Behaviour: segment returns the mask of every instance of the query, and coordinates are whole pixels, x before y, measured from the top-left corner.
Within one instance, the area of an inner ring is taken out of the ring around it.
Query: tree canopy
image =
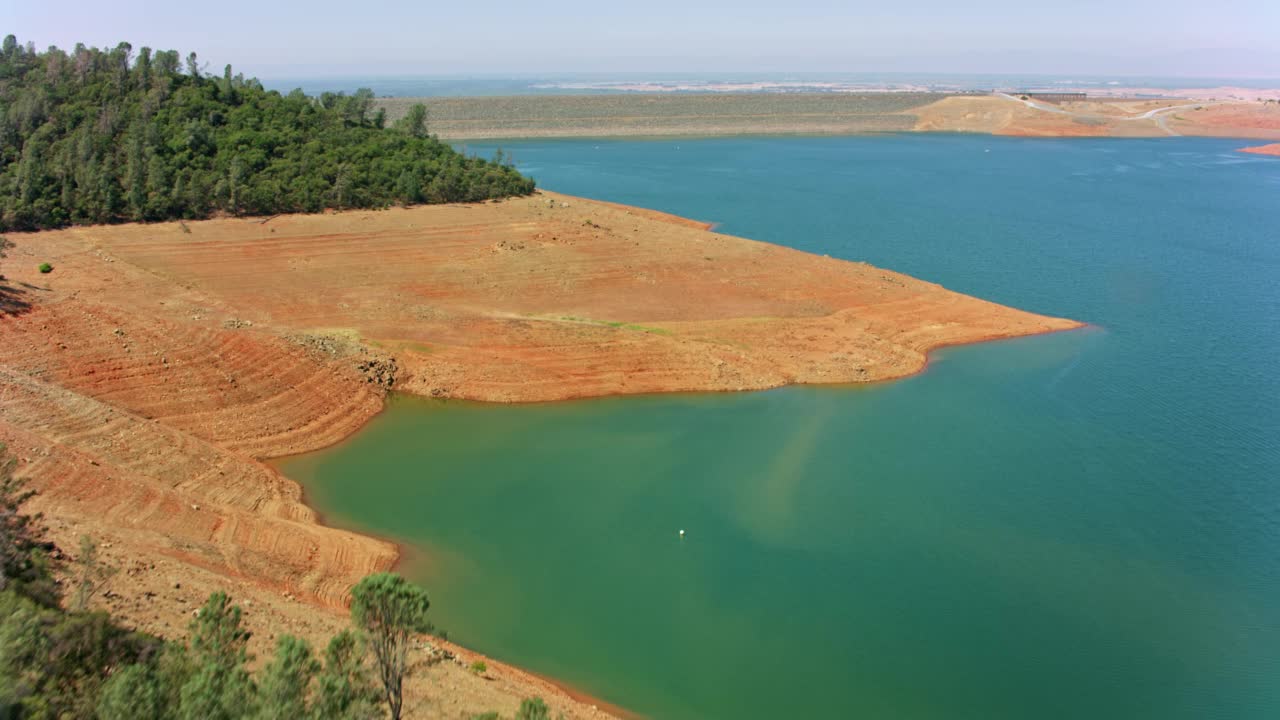
[[[53,47],[40,53],[9,35],[0,48],[0,230],[38,230],[76,224],[204,218],[217,214],[251,215],[317,211],[328,208],[374,208],[400,204],[476,201],[532,193],[535,184],[505,163],[465,156],[426,132],[426,108],[395,128],[384,128],[384,114],[372,111],[374,93],[364,88],[351,95],[326,93],[314,98],[296,90],[284,96],[225,68],[221,76],[207,76],[193,52],[182,62],[176,50],[135,49],[127,42],[107,50],[78,45],[70,52]]]
[[[354,622],[369,637],[387,703],[393,720],[400,720],[403,702],[403,681],[408,669],[407,654],[412,635],[429,630],[426,614],[430,604],[426,592],[393,573],[382,572],[365,577],[352,590],[351,616]]]

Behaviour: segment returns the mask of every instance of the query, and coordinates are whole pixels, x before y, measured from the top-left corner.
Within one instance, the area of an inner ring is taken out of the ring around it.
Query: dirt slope
[[[364,574],[393,565],[397,550],[388,543],[319,525],[295,485],[259,460],[314,449],[346,438],[379,410],[388,387],[424,394],[501,401],[547,400],[614,393],[762,388],[797,382],[858,382],[896,377],[919,371],[933,347],[1070,328],[1078,324],[998,306],[892,272],[709,232],[698,223],[646,211],[545,193],[499,203],[259,219],[81,228],[9,237],[16,245],[5,262],[8,314],[0,315],[0,435],[41,494],[35,504],[55,521],[55,536],[67,547],[83,532],[109,540],[116,558],[132,568],[129,578],[113,585],[113,608],[146,629],[169,634],[180,631],[199,591],[233,583],[266,619],[322,639],[339,620],[349,587]],[[522,694],[548,694],[574,718],[598,713],[532,677],[494,663],[503,683],[481,681],[450,663],[432,672],[466,707],[431,705],[423,716],[443,717],[514,705]],[[166,603],[174,578],[189,591]],[[55,266],[48,276],[35,270],[42,261]]]
[[[18,236],[5,269],[26,286],[19,297],[33,305],[29,311],[0,319],[0,441],[8,442],[44,490],[40,501],[61,514],[84,517],[88,522],[135,528],[146,549],[184,557],[229,572],[256,575],[337,606],[352,580],[395,561],[395,549],[386,544],[317,527],[295,484],[251,459],[318,448],[347,436],[381,408],[381,393],[356,372],[310,357],[305,349],[270,333],[224,329],[222,323],[227,310],[221,301],[109,256],[71,232],[62,237],[46,235]],[[51,262],[57,269],[48,277],[31,272],[39,262]]]
[[[379,349],[397,359],[397,386],[410,392],[494,401],[535,401],[618,393],[765,388],[793,382],[848,382],[892,378],[920,370],[929,347],[1066,328],[1074,324],[1000,307],[892,272],[708,232],[687,222],[549,193],[495,204],[276,218],[267,223],[237,220],[190,224],[190,234],[171,226],[123,226],[45,234],[46,241],[93,247],[177,285],[214,297],[228,315],[253,322],[256,333],[303,333]]]
[[[1043,107],[1031,107],[1013,98],[997,96],[953,96],[913,110],[916,120],[913,130],[921,132],[968,132],[1035,137],[1159,137],[1179,135],[1280,139],[1280,104],[1272,103],[1208,100],[1201,101],[1185,98],[1160,100],[1140,99],[1106,99],[1061,103],[1040,103]]]

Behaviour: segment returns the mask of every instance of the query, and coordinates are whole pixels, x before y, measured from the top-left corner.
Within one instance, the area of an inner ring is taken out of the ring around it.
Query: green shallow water
[[[1042,141],[954,136],[529,143],[505,147],[547,187],[722,222],[723,231],[890,267],[1000,302],[1089,321],[1090,329],[942,351],[922,376],[868,387],[799,387],[747,394],[649,396],[515,407],[397,397],[365,430],[335,448],[281,462],[330,522],[392,537],[419,551],[406,571],[430,589],[435,621],[463,643],[656,718],[1275,718],[1280,710],[1280,339],[1280,162],[1237,156],[1231,140]]]

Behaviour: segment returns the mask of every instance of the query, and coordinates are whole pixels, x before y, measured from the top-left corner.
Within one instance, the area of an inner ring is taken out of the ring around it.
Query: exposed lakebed
[[[937,718],[1264,718],[1280,712],[1280,389],[1274,362],[1280,354],[1280,162],[1233,153],[1238,141],[1205,139],[1057,141],[951,136],[631,141],[547,141],[503,144],[521,166],[550,189],[721,222],[720,231],[890,268],[1013,307],[1091,322],[1089,329],[942,351],[925,375],[873,386],[791,388],[748,394],[652,396],[506,406],[397,397],[365,430],[335,448],[281,463],[330,522],[387,536],[421,551],[407,571],[429,587],[436,622],[463,644],[552,676],[641,713],[660,718],[894,717]]]

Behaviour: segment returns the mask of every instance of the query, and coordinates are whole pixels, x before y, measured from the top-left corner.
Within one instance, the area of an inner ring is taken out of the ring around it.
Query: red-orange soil
[[[4,264],[10,313],[0,316],[0,436],[40,494],[33,504],[51,518],[56,541],[71,549],[78,534],[89,533],[108,542],[108,557],[129,571],[113,582],[108,606],[145,629],[170,635],[180,632],[200,597],[221,584],[249,601],[264,638],[286,630],[321,640],[339,625],[348,588],[364,574],[393,566],[398,551],[386,542],[319,525],[294,484],[261,460],[319,448],[351,434],[380,409],[387,388],[428,395],[499,401],[533,401],[621,393],[767,388],[789,383],[858,382],[900,377],[921,370],[932,347],[1073,328],[1078,323],[1003,307],[886,270],[708,232],[701,223],[622,206],[542,193],[496,203],[315,215],[84,228],[8,236],[15,244]],[[445,662],[423,677],[436,678],[414,692],[427,699],[444,686],[453,694],[423,704],[422,717],[456,717],[492,708],[509,712],[523,695],[542,694],[572,717],[596,717],[601,712],[518,670],[490,662],[492,683]]]
[[[915,132],[968,132],[1040,137],[1081,137],[1088,136],[1155,137],[1182,135],[1280,139],[1280,103],[1230,101],[1184,98],[1160,100],[1138,99],[1095,99],[1081,102],[1041,103],[1042,107],[1030,107],[1014,99],[996,96],[953,96],[910,111],[916,117]]]
[[[1273,143],[1265,145],[1243,148],[1239,151],[1243,152],[1262,155],[1280,156],[1280,143]]]
[[[1280,103],[1236,103],[1232,104],[1207,104],[1198,110],[1190,110],[1177,113],[1174,126],[1181,131],[1184,127],[1188,130],[1185,134],[1219,135],[1226,137],[1280,137]]]

